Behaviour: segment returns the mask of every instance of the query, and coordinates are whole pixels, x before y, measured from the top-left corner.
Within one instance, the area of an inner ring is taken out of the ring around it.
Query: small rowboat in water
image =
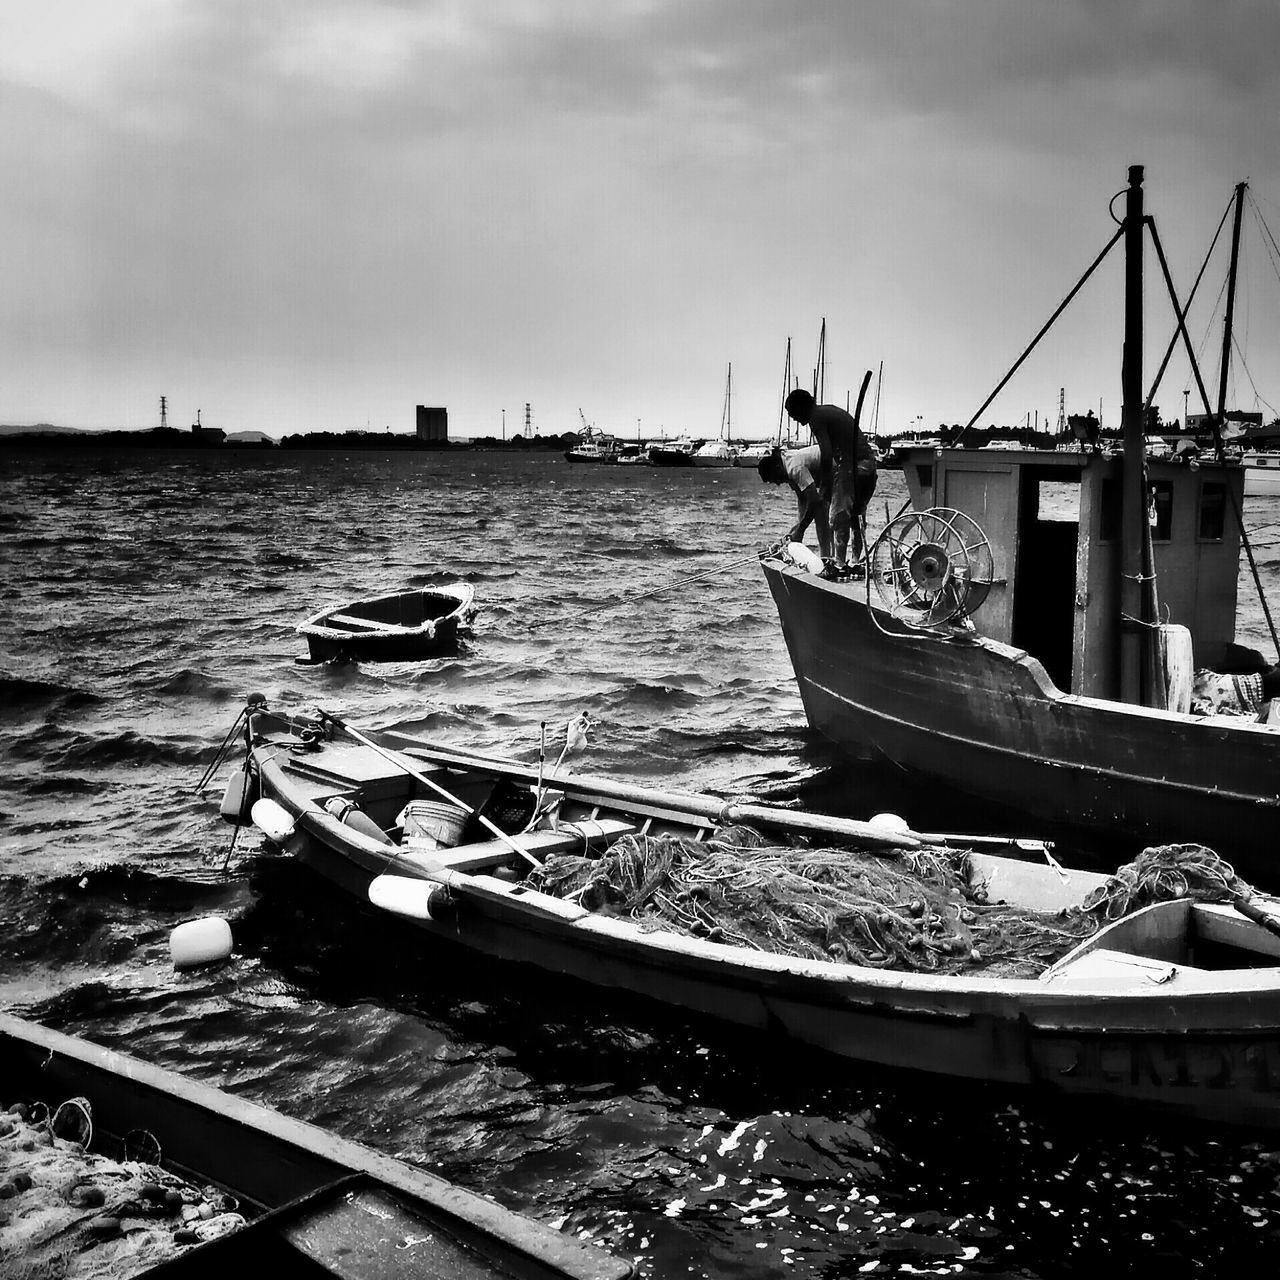
[[[728,824],[747,824],[787,845],[808,839],[887,852],[905,863],[930,846],[952,850],[982,902],[1039,913],[1049,921],[1117,882],[1102,873],[1061,869],[1043,845],[994,838],[927,836],[851,820],[650,788],[461,751],[397,733],[369,736],[322,712],[299,718],[273,713],[260,699],[247,708],[247,757],[229,783],[222,814],[233,822],[253,821],[277,847],[365,902],[451,944],[609,988],[620,989],[866,1062],[1160,1109],[1184,1116],[1280,1128],[1280,944],[1269,898],[1213,905],[1185,895],[1088,927],[1023,977],[977,968],[927,972],[787,954],[716,940],[730,931],[708,930],[701,936],[620,916],[583,893],[566,897],[543,891],[535,864],[576,853],[590,861],[616,846],[668,837],[697,842],[710,860]],[[453,823],[436,821],[452,807]]]
[[[7,1140],[0,1144],[0,1174],[8,1208],[1,1237],[12,1247],[22,1232],[24,1274],[64,1274],[68,1250],[88,1249],[88,1265],[69,1274],[170,1276],[187,1280],[238,1275],[422,1277],[619,1280],[633,1273],[629,1264],[395,1158],[135,1058],[12,1016],[0,1014],[0,1102],[12,1112],[2,1117]],[[217,1204],[216,1217],[182,1211]],[[82,1193],[89,1185],[98,1187],[94,1200]]]
[[[460,630],[470,624],[475,615],[473,587],[462,582],[387,594],[330,606],[297,625],[296,632],[307,639],[310,655],[301,662],[346,661],[400,661],[434,656],[453,649]]]

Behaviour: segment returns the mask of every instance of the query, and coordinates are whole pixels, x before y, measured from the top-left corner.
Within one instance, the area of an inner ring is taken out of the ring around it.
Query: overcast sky
[[[0,422],[139,428],[155,426],[166,394],[171,426],[202,422],[232,431],[412,430],[415,404],[447,405],[454,436],[522,431],[528,402],[535,432],[565,432],[586,420],[623,436],[718,432],[731,361],[733,434],[764,437],[777,428],[787,338],[803,381],[810,380],[822,318],[827,320],[827,398],[842,404],[869,368],[882,431],[967,421],[1115,230],[1107,209],[1132,163],[1146,165],[1146,193],[1180,289],[1188,288],[1238,181],[1251,182],[1238,330],[1252,380],[1239,369],[1233,406],[1272,414],[1280,399],[1280,283],[1260,225],[1280,234],[1280,7],[1267,0],[481,0],[468,3],[356,0],[4,0],[0,19]],[[1121,257],[1117,252],[982,420],[1056,419],[1062,386],[1068,411],[1119,412]],[[1189,324],[1216,382],[1225,253]],[[1147,254],[1148,379],[1169,336],[1157,262]],[[1182,415],[1188,365],[1175,362],[1157,399],[1166,417]]]

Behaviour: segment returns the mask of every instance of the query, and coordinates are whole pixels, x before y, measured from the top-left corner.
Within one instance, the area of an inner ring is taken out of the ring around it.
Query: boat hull
[[[1063,694],[1056,689],[1039,663],[1022,651],[961,633],[947,640],[912,631],[868,604],[864,584],[834,584],[775,561],[763,567],[775,603],[808,721],[815,730],[853,756],[873,755],[992,803],[1039,831],[1049,824],[1135,844],[1194,841],[1208,845],[1264,887],[1280,886],[1280,730],[1231,716],[1195,717]]]

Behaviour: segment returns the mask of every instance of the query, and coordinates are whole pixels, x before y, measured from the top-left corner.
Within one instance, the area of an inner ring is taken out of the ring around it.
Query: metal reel
[[[973,614],[985,600],[995,577],[990,543],[979,526],[966,514],[947,507],[900,514],[884,528],[871,551],[869,575],[885,608],[894,617],[913,627],[928,627]]]

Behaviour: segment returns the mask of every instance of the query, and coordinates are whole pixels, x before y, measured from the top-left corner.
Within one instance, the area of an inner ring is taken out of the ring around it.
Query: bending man
[[[789,541],[801,541],[810,523],[814,523],[820,555],[826,560],[832,556],[832,534],[828,519],[828,504],[817,478],[822,458],[817,445],[786,451],[777,446],[758,463],[758,472],[763,482],[775,484],[787,484],[797,497],[797,519],[787,535]]]
[[[802,389],[792,391],[784,404],[792,420],[810,427],[820,452],[819,486],[830,505],[830,523],[834,534],[835,558],[840,563],[846,563],[849,539],[852,532],[855,558],[861,558],[863,551],[863,528],[865,511],[876,485],[877,461],[874,449],[859,426],[860,413],[871,375],[867,370],[860,390],[856,412],[852,415],[835,405],[817,405],[811,393]]]

